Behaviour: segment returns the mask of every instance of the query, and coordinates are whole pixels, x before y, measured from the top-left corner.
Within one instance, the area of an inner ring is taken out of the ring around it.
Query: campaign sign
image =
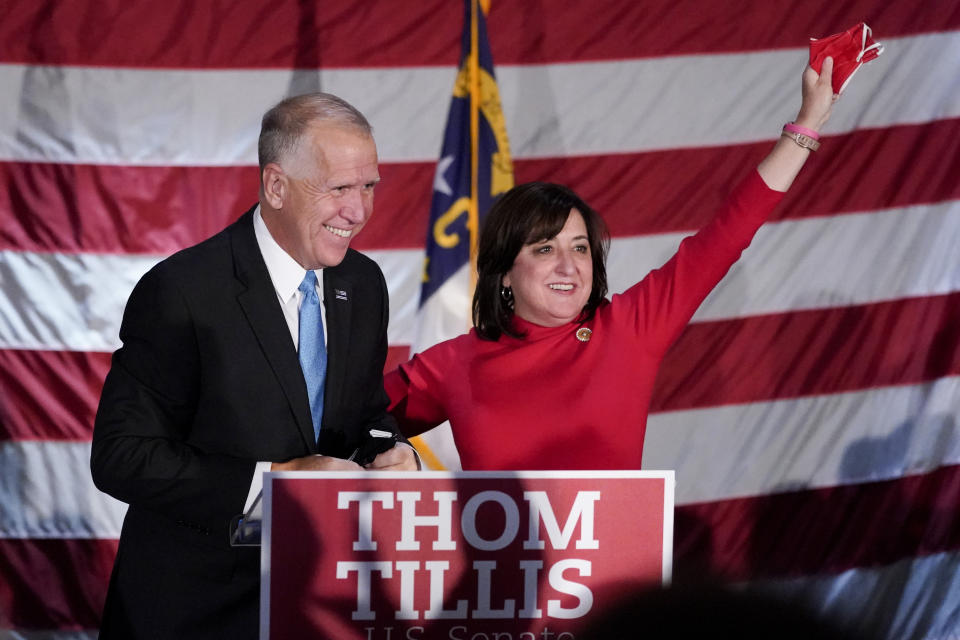
[[[578,472],[265,473],[260,638],[325,638],[341,640],[531,640],[543,638],[574,640],[589,622],[634,587],[668,583],[671,569],[673,510],[673,472]]]

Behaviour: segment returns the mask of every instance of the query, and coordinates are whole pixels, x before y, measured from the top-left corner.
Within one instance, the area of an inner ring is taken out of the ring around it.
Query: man
[[[264,470],[362,470],[350,457],[376,434],[397,434],[395,422],[387,415],[382,373],[386,352],[388,305],[385,281],[377,265],[348,246],[370,218],[378,172],[376,148],[367,120],[347,102],[328,94],[312,94],[284,100],[264,116],[259,143],[260,165],[259,204],[216,236],[164,260],[142,278],[128,300],[120,332],[123,345],[114,355],[101,397],[93,437],[91,467],[96,486],[130,505],[123,526],[104,613],[101,638],[252,638],[258,635],[259,549],[229,546],[229,522],[253,500]],[[417,469],[412,448],[401,443],[374,458],[366,467],[373,470]]]

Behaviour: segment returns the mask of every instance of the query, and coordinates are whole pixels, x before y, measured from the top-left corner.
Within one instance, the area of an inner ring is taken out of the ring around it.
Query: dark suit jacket
[[[254,235],[252,209],[222,232],[159,263],[141,279],[128,300],[120,332],[123,345],[114,355],[97,414],[92,445],[91,468],[97,487],[130,505],[123,526],[100,633],[102,638],[257,638],[259,597],[259,549],[229,547],[229,520],[242,512],[257,461],[281,461],[318,452],[311,424],[307,392],[293,342]],[[396,432],[395,422],[385,411],[388,401],[381,381],[387,346],[388,299],[383,274],[374,262],[350,249],[340,266],[324,269],[323,280],[327,325],[328,363],[320,453],[347,458],[370,427]]]

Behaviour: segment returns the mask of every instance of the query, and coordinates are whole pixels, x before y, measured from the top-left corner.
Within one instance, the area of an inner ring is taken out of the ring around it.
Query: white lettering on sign
[[[375,614],[370,607],[371,579],[372,572],[380,572],[384,578],[390,578],[392,574],[392,563],[384,561],[363,562],[337,561],[337,579],[346,579],[351,572],[357,571],[357,608],[352,613],[352,620],[375,620]]]
[[[540,523],[542,522],[552,549],[566,549],[579,523],[580,535],[574,546],[578,549],[599,549],[599,542],[594,536],[594,506],[601,496],[600,491],[579,491],[561,530],[547,492],[542,491],[525,491],[523,497],[528,504],[528,535],[523,544],[524,549],[545,549],[545,543],[540,536]],[[461,516],[461,529],[468,544],[477,550],[492,551],[504,548],[514,541],[519,529],[519,507],[512,497],[501,491],[482,491],[471,497],[464,506]],[[397,551],[420,550],[420,544],[416,537],[417,527],[436,527],[438,536],[431,547],[435,550],[456,550],[456,543],[452,536],[452,505],[457,499],[456,491],[435,491],[433,496],[437,515],[423,515],[416,511],[422,497],[420,491],[396,492],[396,499],[401,505],[401,538],[396,544]],[[383,509],[393,509],[395,495],[391,492],[344,492],[338,493],[338,509],[349,509],[352,503],[357,502],[357,538],[352,545],[355,551],[372,551],[378,548],[373,536],[374,503],[381,503]],[[505,517],[504,529],[497,538],[486,540],[477,531],[477,511],[486,502],[495,502],[503,509]]]
[[[373,502],[382,502],[385,509],[393,509],[393,492],[358,492],[346,491],[338,493],[338,509],[348,509],[352,502],[358,502],[358,538],[353,544],[353,551],[377,550],[377,543],[372,538]]]
[[[505,599],[501,609],[493,609],[491,605],[491,573],[497,567],[497,562],[493,560],[488,561],[473,561],[473,567],[477,573],[477,607],[471,611],[472,618],[483,619],[509,619],[514,617],[515,605],[515,599]]]
[[[458,600],[453,610],[443,610],[444,594],[444,574],[449,568],[449,561],[426,561],[425,565],[430,574],[430,588],[429,592],[430,602],[430,608],[424,612],[424,619],[466,619],[467,600]]]
[[[419,618],[419,613],[414,607],[414,583],[415,573],[420,567],[420,561],[395,561],[395,567],[400,576],[400,584],[401,592],[400,609],[395,612],[396,619],[401,620],[411,620]]]
[[[396,546],[396,550],[420,550],[420,545],[415,536],[416,527],[428,527],[432,526],[437,528],[437,539],[433,544],[433,550],[456,550],[456,544],[452,537],[452,503],[458,498],[455,491],[438,491],[433,494],[434,500],[437,504],[437,516],[420,515],[416,514],[416,506],[421,496],[420,492],[412,492],[396,492],[396,498],[401,503],[402,525],[401,538]]]
[[[593,601],[593,595],[589,588],[582,584],[569,581],[562,575],[567,568],[576,569],[581,577],[589,577],[591,573],[591,563],[587,561],[578,559],[565,559],[557,562],[549,569],[549,585],[557,591],[579,598],[579,606],[572,608],[562,608],[560,600],[547,600],[547,612],[549,617],[564,619],[570,619],[582,617],[591,609]]]
[[[490,551],[502,549],[510,544],[516,537],[519,527],[519,511],[517,505],[509,495],[499,491],[482,491],[470,498],[465,505],[461,517],[461,528],[465,539],[470,546],[478,550]],[[496,538],[492,540],[485,540],[478,534],[476,526],[476,518],[480,505],[486,502],[496,502],[503,508],[506,518],[503,532]]]
[[[561,558],[546,568],[543,559],[517,559],[512,567],[498,566],[498,559],[473,559],[471,566],[476,579],[476,596],[447,603],[446,581],[451,569],[449,560],[339,561],[336,565],[337,580],[352,579],[355,573],[357,584],[357,605],[352,614],[352,620],[373,620],[377,617],[370,604],[375,572],[383,581],[398,578],[400,593],[395,620],[486,619],[538,619],[544,617],[544,609],[540,607],[540,575],[547,570],[547,584],[555,593],[576,598],[575,606],[564,607],[560,599],[546,599],[546,616],[559,619],[581,618],[592,609],[593,594],[589,586],[566,576],[575,573],[581,578],[591,577],[592,565],[588,559]],[[575,549],[599,550],[599,543],[594,534],[595,507],[601,496],[599,491],[579,491],[561,527],[548,493],[544,491],[524,491],[522,503],[503,491],[488,490],[478,492],[467,500],[460,515],[460,529],[467,547],[483,552],[499,551],[520,540],[523,550],[544,550],[547,543],[541,536],[541,525],[551,549],[564,551],[575,538]],[[457,543],[453,537],[453,504],[458,498],[457,491],[437,491],[432,494],[433,506],[421,505],[421,493],[417,491],[343,491],[338,494],[337,508],[350,511],[356,503],[357,536],[351,545],[354,551],[377,551],[374,522],[378,509],[392,510],[396,501],[400,504],[400,538],[392,537],[396,551],[419,551],[418,528],[436,529],[436,538],[432,545],[434,551],[456,551]],[[494,571],[500,571],[516,577],[518,566],[522,576],[522,590],[499,602],[493,602]],[[484,538],[478,530],[478,511],[489,502],[504,513],[502,530],[491,533],[488,526],[483,533],[496,537]],[[417,587],[425,578],[429,583],[429,604],[422,612],[415,607]],[[521,504],[527,507],[527,538],[518,538],[521,519]],[[459,585],[467,576],[455,576]]]
[[[599,541],[594,538],[593,530],[594,520],[594,503],[600,500],[600,491],[579,491],[561,533],[547,493],[543,491],[524,491],[524,498],[530,505],[528,538],[523,545],[523,549],[545,549],[544,543],[540,538],[539,524],[542,520],[553,549],[566,549],[577,522],[580,522],[580,538],[575,545],[577,549],[599,549]]]
[[[539,571],[543,569],[544,563],[540,560],[523,560],[519,563],[524,575],[524,606],[518,613],[519,618],[542,618],[542,610],[537,607],[538,593],[538,577]]]

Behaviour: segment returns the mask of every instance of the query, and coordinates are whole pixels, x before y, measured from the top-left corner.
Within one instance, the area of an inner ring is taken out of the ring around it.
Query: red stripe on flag
[[[867,389],[881,386],[916,384],[960,373],[960,292],[948,295],[914,298],[882,303],[691,324],[668,354],[662,365],[652,401],[651,411],[676,410],[781,399]],[[98,353],[0,350],[0,386],[6,399],[0,407],[6,439],[89,439],[103,378],[109,365],[109,354]],[[400,345],[389,348],[386,371],[407,359],[409,347]],[[61,389],[62,381],[69,381],[71,388]]]
[[[5,187],[0,193],[0,247],[38,251],[130,253],[167,253],[196,243],[212,235],[234,220],[257,200],[257,167],[138,167],[37,163],[0,163],[0,181]]]
[[[326,0],[322,3],[279,0],[267,6],[255,0],[237,0],[226,10],[219,4],[172,0],[163,3],[135,2],[14,3],[6,8],[0,26],[0,61],[31,64],[187,68],[313,68],[455,65],[461,12],[458,3],[441,0],[420,0],[415,11],[399,11],[395,1],[357,3],[353,0]],[[491,46],[499,65],[733,52],[806,46],[809,37],[824,37],[865,20],[879,39],[960,28],[960,7],[947,3],[878,3],[874,0],[804,2],[791,4],[787,18],[781,6],[760,0],[719,3],[696,0],[649,0],[644,2],[618,3],[613,11],[595,3],[571,3],[545,17],[541,4],[493,2],[488,22]]]
[[[736,181],[751,171],[770,150],[770,141],[732,147],[677,149],[644,153],[520,161],[516,163],[517,183],[538,180],[566,183],[603,216],[614,237],[697,230],[707,223]],[[814,154],[776,211],[772,219],[793,219],[939,202],[960,197],[960,157],[955,140],[960,138],[960,117],[923,124],[864,130],[823,138],[823,155]],[[625,209],[623,204],[632,202],[635,208]]]
[[[77,630],[98,628],[117,545],[117,540],[91,539],[0,539],[0,628]]]
[[[700,581],[712,576],[732,581],[834,573],[854,568],[889,564],[904,558],[960,549],[960,466],[952,465],[924,474],[886,481],[792,492],[677,507],[675,522],[675,581]],[[850,455],[892,455],[889,451],[880,451],[884,443],[863,441],[861,451],[850,451]]]
[[[166,254],[205,239],[228,224],[256,201],[257,172],[254,167],[145,167],[24,163],[0,163],[0,249],[44,251]],[[516,161],[517,182],[543,180],[568,184],[604,216],[614,237],[696,230],[705,225],[736,180],[749,172],[770,148],[770,141],[751,145]],[[960,156],[954,141],[960,138],[960,117],[923,124],[862,131],[824,138],[830,154],[814,157],[776,212],[775,219],[792,219],[938,202],[960,197]],[[353,244],[358,249],[423,249],[434,170],[434,163],[383,163],[374,217]]]
[[[109,368],[110,354],[97,352],[42,351],[0,349],[0,440],[90,440],[92,433],[93,421],[104,379]]]
[[[257,202],[257,168],[253,166],[217,167],[159,167],[0,162],[0,249],[35,251],[168,254],[194,244],[218,232]],[[375,216],[354,244],[359,248],[422,248],[425,237],[429,202],[434,163],[381,164]]]
[[[85,441],[90,439],[102,385],[110,365],[110,354],[99,352],[41,351],[0,349],[0,440],[68,440]],[[390,371],[409,358],[409,346],[391,346],[388,350],[385,371]]]
[[[960,292],[948,295],[914,298],[881,303],[757,316],[728,321],[699,322],[689,325],[668,353],[660,369],[651,404],[651,411],[667,411],[861,390],[881,386],[920,383],[960,373]]]

